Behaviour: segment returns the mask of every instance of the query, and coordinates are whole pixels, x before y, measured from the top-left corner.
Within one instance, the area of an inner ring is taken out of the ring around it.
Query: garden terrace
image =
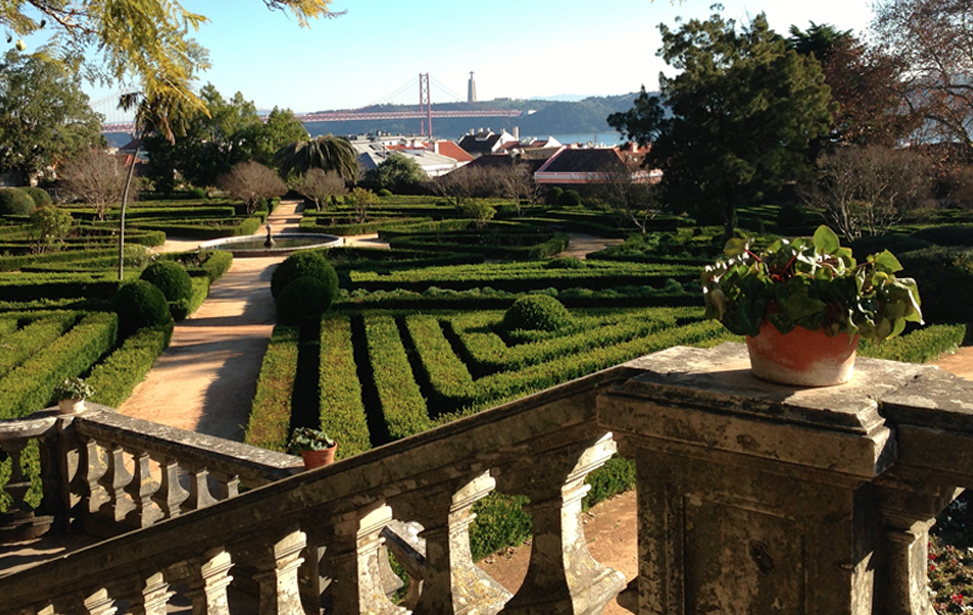
[[[841,388],[795,389],[763,383],[748,376],[743,345],[729,344],[706,350],[679,347],[638,359],[321,468],[290,476],[295,458],[118,416],[107,409],[60,417],[49,411],[0,425],[0,447],[16,461],[31,440],[41,443],[43,501],[31,516],[22,500],[29,486],[18,472],[5,488],[22,513],[17,529],[92,532],[109,538],[5,575],[1,615],[56,613],[106,614],[124,602],[137,612],[163,613],[176,592],[187,596],[199,613],[234,614],[228,586],[253,594],[262,614],[299,615],[324,607],[336,615],[419,612],[440,613],[597,613],[619,592],[619,603],[635,613],[690,613],[717,608],[741,612],[842,613],[857,615],[924,613],[931,610],[925,582],[927,530],[961,485],[973,484],[972,420],[960,401],[973,397],[973,384],[928,367],[861,358],[855,380]],[[617,450],[637,464],[639,573],[630,583],[589,555],[580,516],[585,477]],[[473,564],[470,550],[471,506],[494,490],[528,497],[533,526],[532,556],[525,582],[512,595]],[[411,577],[410,592],[398,607],[388,600],[386,549],[392,549]],[[421,523],[421,538],[416,539],[395,521]]]

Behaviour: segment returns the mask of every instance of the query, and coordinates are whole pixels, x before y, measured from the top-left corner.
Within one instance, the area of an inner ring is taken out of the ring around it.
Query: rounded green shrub
[[[288,284],[276,299],[276,304],[278,316],[278,323],[282,325],[297,326],[312,323],[316,320],[320,320],[321,316],[332,305],[336,292],[327,282],[319,278],[310,276],[302,276]]]
[[[565,307],[556,298],[546,295],[532,294],[520,298],[506,311],[503,321],[503,326],[508,330],[524,329],[533,330],[554,331],[570,323],[570,315]]]
[[[0,188],[0,215],[28,215],[34,211],[35,207],[34,201],[26,191],[20,188]]]
[[[548,261],[544,266],[547,269],[580,269],[586,267],[586,263],[581,259],[574,257],[556,257]]]
[[[166,260],[160,260],[152,263],[142,271],[140,279],[150,282],[162,291],[168,301],[173,302],[184,300],[189,300],[192,294],[192,282],[188,273],[178,262]]]
[[[23,189],[32,199],[36,207],[40,207],[54,205],[51,197],[44,189],[37,187],[27,187]]]
[[[548,205],[557,205],[562,197],[564,191],[559,187],[555,186],[548,190],[545,196],[545,200]]]
[[[390,190],[386,188],[381,188],[377,193],[377,194],[380,198],[384,198],[393,196],[393,194]]]
[[[973,246],[973,225],[948,225],[944,226],[938,226],[921,229],[913,233],[912,237],[930,242],[937,245],[944,246]]]
[[[124,338],[143,328],[155,328],[162,327],[172,324],[172,319],[166,298],[162,291],[153,284],[145,280],[137,280],[121,287],[115,295],[113,300],[112,307],[119,317],[119,332]]]
[[[338,284],[337,274],[332,266],[321,253],[310,251],[299,251],[289,256],[274,270],[271,280],[271,291],[274,298],[278,298],[283,290],[292,282],[301,277],[308,276],[317,278],[327,284],[333,297],[337,294]]]
[[[968,306],[973,305],[973,249],[934,247],[897,255],[904,269],[897,277],[911,277],[916,280],[922,302],[923,317],[926,322],[932,324],[973,322]]]
[[[558,205],[565,207],[573,207],[580,206],[582,201],[580,194],[576,190],[570,189],[563,192],[558,201]]]

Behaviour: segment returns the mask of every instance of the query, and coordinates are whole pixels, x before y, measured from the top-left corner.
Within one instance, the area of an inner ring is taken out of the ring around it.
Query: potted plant
[[[332,463],[336,452],[337,443],[321,430],[308,427],[298,427],[292,431],[289,443],[289,450],[294,454],[300,453],[306,469],[311,469]]]
[[[59,412],[65,414],[80,412],[84,411],[84,403],[86,399],[94,395],[95,391],[83,378],[70,378],[63,381],[55,387],[54,392],[56,398],[58,402]]]
[[[857,263],[849,247],[842,247],[835,232],[822,224],[812,236],[778,240],[759,252],[752,251],[747,240],[736,238],[727,242],[723,258],[705,268],[701,278],[706,307],[706,317],[720,320],[731,332],[746,336],[753,374],[762,379],[791,385],[820,386],[843,383],[851,378],[859,338],[878,343],[901,333],[908,321],[921,323],[920,297],[914,279],[894,276],[903,267],[888,250],[867,257],[866,262]]]

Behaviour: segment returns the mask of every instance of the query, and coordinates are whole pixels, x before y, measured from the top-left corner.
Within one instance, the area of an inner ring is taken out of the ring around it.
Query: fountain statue
[[[269,249],[274,247],[276,242],[273,239],[271,235],[272,229],[272,225],[268,222],[265,226],[267,233],[267,237],[265,243],[264,241],[264,246]]]

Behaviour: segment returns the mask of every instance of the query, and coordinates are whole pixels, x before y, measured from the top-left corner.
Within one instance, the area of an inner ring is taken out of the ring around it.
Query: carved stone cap
[[[891,429],[880,411],[880,400],[934,368],[874,359],[858,359],[854,378],[845,385],[817,388],[791,387],[764,382],[751,375],[745,345],[729,343],[710,349],[676,347],[628,362],[625,367],[634,370],[634,375],[598,398],[599,421],[618,435],[639,438],[640,445],[667,451],[675,448],[714,450],[871,478],[885,470],[895,459],[896,453]]]

